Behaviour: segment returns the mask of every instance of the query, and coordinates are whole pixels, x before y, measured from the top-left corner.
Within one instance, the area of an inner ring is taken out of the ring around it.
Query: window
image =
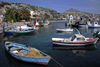
[[[77,38],[77,41],[85,41],[85,39],[83,38]]]
[[[72,42],[76,37],[74,34],[71,39]]]

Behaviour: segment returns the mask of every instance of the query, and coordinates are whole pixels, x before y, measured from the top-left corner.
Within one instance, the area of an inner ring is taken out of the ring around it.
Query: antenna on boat
[[[77,30],[79,34],[80,34],[79,30],[75,28],[73,28]]]

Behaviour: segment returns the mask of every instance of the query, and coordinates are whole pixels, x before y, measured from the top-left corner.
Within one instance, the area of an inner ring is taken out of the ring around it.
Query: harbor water
[[[51,25],[45,26],[37,29],[34,33],[27,35],[18,35],[12,36],[4,35],[0,35],[0,66],[3,67],[61,67],[60,65],[53,60],[51,59],[49,63],[47,64],[49,65],[43,66],[45,65],[40,65],[32,63],[28,63],[20,61],[16,59],[9,55],[5,49],[3,38],[6,37],[8,37],[9,41],[12,41],[13,42],[22,44],[27,45],[31,47],[37,48],[38,49],[49,55],[58,62],[65,67],[100,67],[99,64],[100,66],[100,40],[98,40],[98,42],[94,45],[87,46],[81,47],[71,47],[57,46],[53,45],[52,40],[52,38],[56,37],[59,38],[57,37],[66,38],[70,37],[74,34],[77,34],[78,33],[77,30],[75,30],[72,32],[59,32],[59,34],[56,30],[56,29],[63,28],[69,28],[64,24],[67,22],[62,21],[64,22],[51,22]],[[100,31],[100,28],[77,28],[80,32],[83,35],[87,37],[94,37],[92,36],[94,32],[99,31]]]

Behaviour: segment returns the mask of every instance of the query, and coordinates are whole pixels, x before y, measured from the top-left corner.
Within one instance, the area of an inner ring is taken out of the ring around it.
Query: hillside
[[[57,11],[47,8],[43,7],[40,7],[32,5],[20,3],[11,3],[0,1],[0,8],[4,6],[5,5],[9,5],[13,7],[17,7],[15,8],[20,9],[24,7],[24,8],[35,11],[41,11],[50,12],[52,14],[57,13]]]

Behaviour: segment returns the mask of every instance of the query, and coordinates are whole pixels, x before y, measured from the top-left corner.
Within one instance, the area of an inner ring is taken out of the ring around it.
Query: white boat
[[[38,49],[27,46],[20,44],[7,41],[5,43],[5,47],[8,53],[13,57],[19,60],[26,62],[35,63],[45,65],[47,65],[51,58],[51,57],[43,52],[38,50]]]
[[[87,23],[83,21],[80,21],[78,26],[81,27],[86,27],[87,25]]]
[[[89,28],[96,28],[100,27],[100,24],[96,21],[92,23],[91,24],[89,20],[87,23]]]
[[[88,25],[84,24],[80,24],[77,26],[82,27],[86,27]]]
[[[20,26],[14,27],[14,29],[19,30],[21,28],[23,30],[31,30],[35,29],[35,26],[30,27],[26,25],[24,25]]]
[[[56,29],[58,33],[59,32],[65,32],[63,31],[67,32],[66,31],[72,32],[74,30],[72,29],[68,28],[70,29]]]
[[[52,38],[52,40],[53,44],[65,46],[84,46],[88,45],[95,44],[99,38],[87,38],[80,34],[74,34],[72,37],[68,38]]]

